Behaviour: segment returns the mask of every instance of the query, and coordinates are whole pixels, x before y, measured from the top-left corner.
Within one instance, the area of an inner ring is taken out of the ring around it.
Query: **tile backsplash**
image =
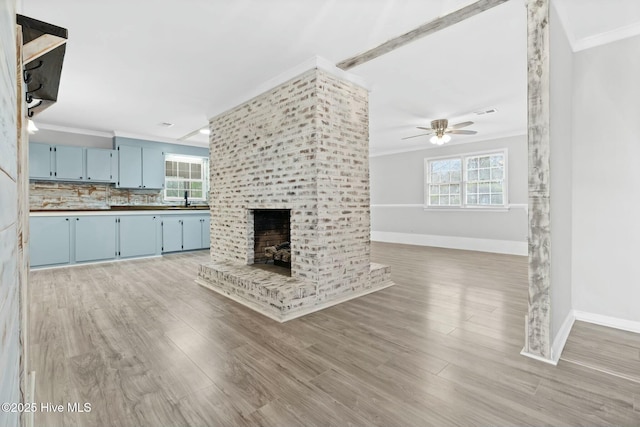
[[[29,186],[29,201],[31,210],[61,210],[108,209],[112,206],[151,205],[176,205],[181,203],[176,201],[164,202],[162,190],[119,189],[112,184],[83,183],[32,181]]]

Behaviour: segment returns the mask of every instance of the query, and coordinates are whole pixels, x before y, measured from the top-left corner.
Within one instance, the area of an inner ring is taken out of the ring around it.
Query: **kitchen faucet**
[[[184,194],[185,205],[184,206],[185,208],[189,206],[192,203],[188,202],[188,191],[185,191]]]

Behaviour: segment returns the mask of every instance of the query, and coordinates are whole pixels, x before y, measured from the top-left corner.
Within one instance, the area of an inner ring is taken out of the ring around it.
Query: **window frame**
[[[424,192],[424,199],[423,204],[424,210],[437,211],[503,211],[509,209],[508,166],[508,148],[502,148],[500,149],[489,150],[474,152],[468,152],[457,154],[424,158],[423,180]],[[502,188],[503,186],[503,203],[499,205],[489,205],[467,204],[467,159],[474,157],[480,157],[493,155],[502,154],[504,159]],[[431,162],[441,160],[459,159],[461,163],[460,198],[460,205],[430,205],[431,170],[430,166]]]
[[[208,158],[199,156],[188,155],[169,153],[165,153],[163,164],[165,186],[163,190],[163,201],[183,201],[185,197],[179,197],[167,196],[167,192],[175,189],[169,188],[168,183],[170,181],[175,181],[202,182],[202,197],[198,198],[194,197],[188,197],[189,201],[200,202],[206,202],[208,199],[208,174],[209,169],[208,162]],[[195,164],[200,163],[201,167],[201,179],[197,179],[176,177],[168,177],[166,163],[170,161],[186,163],[191,163]],[[182,192],[185,190],[179,190]]]

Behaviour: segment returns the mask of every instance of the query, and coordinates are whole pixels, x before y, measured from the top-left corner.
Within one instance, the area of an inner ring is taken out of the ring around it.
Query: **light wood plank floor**
[[[527,288],[526,258],[521,257],[389,244],[373,243],[372,260],[390,265],[396,286],[284,324],[277,323],[195,284],[196,267],[209,258],[206,252],[171,255],[161,258],[32,272],[31,311],[32,367],[36,372],[36,401],[92,403],[91,413],[36,413],[37,426],[328,426],[563,425],[640,425],[640,383],[562,360],[557,368],[521,356]],[[599,352],[599,344],[584,338],[581,352]]]

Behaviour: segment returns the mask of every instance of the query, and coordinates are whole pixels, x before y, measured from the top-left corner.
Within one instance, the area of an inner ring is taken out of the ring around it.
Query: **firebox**
[[[254,263],[267,263],[272,261],[275,265],[291,268],[290,227],[290,221],[291,211],[287,209],[253,209],[254,223]]]

